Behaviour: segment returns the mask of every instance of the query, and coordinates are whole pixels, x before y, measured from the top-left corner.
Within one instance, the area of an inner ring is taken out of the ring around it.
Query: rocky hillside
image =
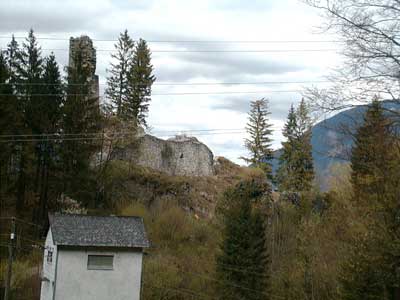
[[[141,203],[147,206],[157,206],[163,203],[170,202],[176,203],[185,210],[194,214],[200,217],[210,218],[213,216],[215,207],[217,200],[227,188],[243,179],[252,178],[258,178],[263,176],[259,170],[239,166],[222,157],[218,157],[215,161],[214,166],[214,174],[210,176],[172,176],[164,172],[141,166],[121,160],[115,160],[111,162],[107,172],[107,179],[105,189],[110,196],[112,203],[108,203],[108,206],[114,207],[117,211],[134,203]]]

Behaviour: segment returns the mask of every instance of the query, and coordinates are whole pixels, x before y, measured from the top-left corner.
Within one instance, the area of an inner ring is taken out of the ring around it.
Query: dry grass
[[[112,162],[109,171],[109,180],[107,189],[110,191],[110,198],[112,202],[108,204],[117,212],[129,207],[135,203],[141,203],[146,207],[153,207],[161,205],[164,203],[175,203],[186,211],[198,217],[212,219],[216,203],[226,189],[242,180],[262,178],[264,176],[261,170],[239,166],[222,157],[217,158],[215,166],[216,172],[214,176],[200,177],[171,176],[157,171],[123,162]]]

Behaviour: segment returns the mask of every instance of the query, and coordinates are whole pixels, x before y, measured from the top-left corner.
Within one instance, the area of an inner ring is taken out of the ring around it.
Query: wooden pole
[[[4,296],[4,300],[9,300],[10,294],[10,290],[12,274],[12,265],[14,253],[13,252],[14,248],[13,246],[15,239],[15,218],[11,218],[11,228],[10,239],[8,247],[9,256],[8,257],[8,265],[6,279],[6,283]]]

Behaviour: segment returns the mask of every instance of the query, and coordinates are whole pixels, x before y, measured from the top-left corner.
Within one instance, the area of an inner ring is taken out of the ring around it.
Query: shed
[[[136,217],[104,216],[97,216],[62,214],[51,214],[49,218],[50,227],[47,235],[44,253],[41,292],[41,300],[59,300],[63,299],[74,300],[105,300],[113,299],[140,300],[143,249],[150,247],[142,218]]]

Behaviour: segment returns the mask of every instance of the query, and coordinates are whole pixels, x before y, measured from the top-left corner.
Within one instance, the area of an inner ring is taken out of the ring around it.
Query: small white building
[[[41,291],[41,300],[140,300],[143,249],[149,247],[149,242],[147,238],[142,218],[134,217],[109,217],[61,214],[49,215],[50,227],[46,239],[44,255]]]

